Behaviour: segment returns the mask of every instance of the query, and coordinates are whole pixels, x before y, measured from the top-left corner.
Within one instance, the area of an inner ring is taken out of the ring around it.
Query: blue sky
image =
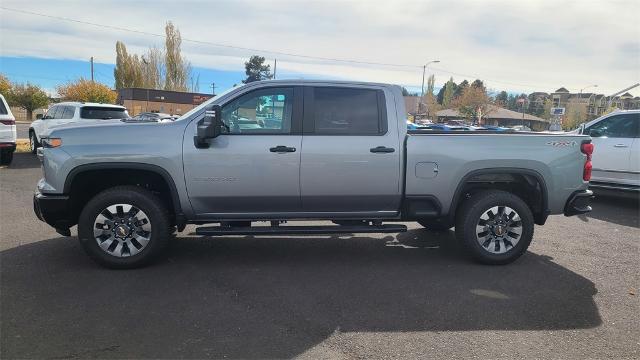
[[[36,83],[51,92],[61,83],[72,81],[81,77],[90,78],[90,62],[77,60],[36,58],[32,57],[0,57],[0,70],[13,82],[29,82]],[[212,83],[216,84],[216,92],[220,92],[242,81],[244,73],[239,71],[228,71],[195,67],[193,73],[200,76],[199,81],[199,92],[210,93]],[[113,72],[115,64],[98,63],[94,62],[94,79],[109,86],[114,86]]]
[[[481,78],[490,89],[514,92],[553,91],[562,86],[574,91],[596,83],[598,92],[609,94],[640,81],[640,30],[636,14],[640,13],[640,1],[626,0],[592,1],[564,0],[510,1],[504,0],[465,1],[411,0],[372,0],[368,1],[324,0],[297,1],[289,0],[228,0],[206,1],[194,0],[86,1],[3,0],[0,5],[0,71],[15,81],[37,83],[50,90],[62,82],[89,75],[88,59],[92,56],[96,58],[96,79],[113,86],[112,76],[116,41],[123,41],[131,53],[143,54],[151,46],[162,47],[164,23],[171,21],[180,29],[183,39],[182,52],[200,75],[200,91],[209,92],[209,82],[216,82],[221,91],[243,79],[243,63],[253,54],[264,55],[269,63],[278,58],[278,78],[326,78],[386,82],[402,85],[413,91],[420,90],[423,63],[438,59],[440,63],[429,66],[427,74],[435,74],[437,87],[453,76],[456,82]]]

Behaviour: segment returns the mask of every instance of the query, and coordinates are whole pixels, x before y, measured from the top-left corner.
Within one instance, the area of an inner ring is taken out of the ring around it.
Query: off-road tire
[[[38,141],[34,131],[30,129],[29,134],[30,146],[30,150],[32,154],[36,154],[37,152],[37,148],[41,146],[41,145]]]
[[[0,153],[0,165],[10,165],[13,159],[14,151],[12,150],[2,150]]]
[[[172,227],[169,220],[169,215],[161,200],[148,190],[134,186],[119,186],[102,191],[91,199],[81,211],[78,223],[78,239],[86,253],[95,261],[105,267],[116,269],[126,269],[142,267],[149,264],[158,257],[167,246],[172,233]],[[113,204],[130,204],[144,212],[147,216],[151,227],[150,239],[144,248],[137,254],[126,257],[118,257],[108,253],[100,247],[94,233],[95,222],[99,214],[105,209]]]
[[[456,237],[463,250],[474,259],[480,263],[492,265],[501,265],[513,262],[526,252],[532,240],[534,231],[534,219],[531,210],[523,200],[514,194],[497,190],[488,190],[475,193],[461,205],[456,216]],[[521,233],[516,244],[508,249],[505,253],[500,254],[492,253],[479,242],[477,228],[480,218],[492,207],[508,207],[515,211],[521,220]]]

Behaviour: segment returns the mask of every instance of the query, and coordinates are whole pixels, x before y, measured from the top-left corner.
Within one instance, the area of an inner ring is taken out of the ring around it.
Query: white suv
[[[16,130],[15,119],[4,97],[0,94],[0,165],[6,165],[10,164],[13,158],[13,154],[16,148]]]
[[[629,110],[625,111],[617,111],[598,118],[580,127],[579,132],[591,135],[594,148],[592,162],[593,166],[590,186],[594,188],[604,188],[640,192],[640,110]]]
[[[126,108],[117,105],[94,103],[68,102],[63,102],[52,106],[41,119],[33,121],[30,127],[29,132],[30,147],[32,152],[36,153],[38,147],[40,147],[41,136],[51,128],[59,125],[83,121],[97,121],[109,119],[118,119],[129,118]]]

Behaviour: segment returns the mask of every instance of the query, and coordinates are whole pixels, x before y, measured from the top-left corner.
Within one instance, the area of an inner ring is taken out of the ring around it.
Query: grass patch
[[[16,152],[19,153],[29,153],[30,151],[30,147],[29,140],[27,139],[17,139],[16,144]]]

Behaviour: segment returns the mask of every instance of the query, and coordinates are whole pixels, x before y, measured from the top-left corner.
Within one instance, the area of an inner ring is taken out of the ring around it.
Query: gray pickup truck
[[[593,147],[589,136],[569,134],[407,131],[405,108],[400,86],[370,83],[315,81],[265,81],[234,88],[212,99],[173,122],[132,122],[128,120],[108,120],[54,127],[42,138],[40,154],[44,176],[38,183],[34,199],[35,214],[67,237],[72,226],[78,225],[78,239],[87,253],[100,264],[115,268],[130,268],[147,264],[163,250],[176,230],[183,231],[187,224],[196,224],[195,233],[202,236],[405,232],[403,221],[416,221],[431,231],[455,228],[457,239],[472,257],[486,264],[507,264],[525,253],[533,237],[534,224],[543,225],[550,214],[574,215],[590,211],[589,202],[592,194],[588,189]],[[286,222],[311,219],[333,221],[327,226],[292,226]]]

